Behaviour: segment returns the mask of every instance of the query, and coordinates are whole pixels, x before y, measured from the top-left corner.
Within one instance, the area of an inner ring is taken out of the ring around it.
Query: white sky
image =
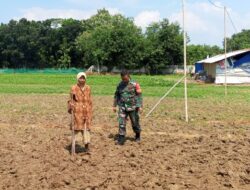
[[[108,10],[113,14],[120,13],[127,17],[133,17],[135,24],[145,29],[150,23],[159,21],[166,17],[172,22],[179,22],[181,26],[182,24],[181,0],[98,0],[20,0],[0,0],[0,22],[6,23],[11,19],[19,19],[24,17],[30,20],[44,20],[50,18],[67,18],[84,19],[88,18],[97,12],[98,9],[106,8]],[[205,44],[222,46],[224,32],[223,19],[223,10],[215,7],[211,5],[208,0],[185,0],[186,4],[186,21],[187,31],[192,44]],[[239,33],[243,29],[250,29],[250,0],[220,0],[222,1],[212,0],[218,6],[226,5],[233,21]],[[227,19],[227,36],[229,36],[236,32],[232,26],[230,21]]]

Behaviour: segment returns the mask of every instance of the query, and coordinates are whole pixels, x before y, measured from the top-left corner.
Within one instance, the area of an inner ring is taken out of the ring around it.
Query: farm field
[[[186,123],[184,117],[183,84],[177,87],[161,104],[150,117],[145,118],[146,114],[157,101],[181,76],[177,75],[161,76],[133,76],[141,84],[144,96],[144,111],[141,115],[142,135],[142,141],[139,145],[133,141],[134,134],[129,123],[127,127],[128,131],[126,144],[122,146],[116,146],[114,141],[117,131],[117,123],[116,114],[111,111],[112,96],[119,79],[119,75],[89,76],[88,81],[92,88],[94,100],[94,112],[92,136],[91,153],[87,155],[81,148],[82,144],[78,140],[77,154],[73,159],[69,153],[71,133],[69,129],[70,117],[66,110],[66,103],[70,86],[75,83],[74,75],[18,74],[0,74],[0,189],[118,189],[165,189],[169,190],[196,189],[235,189],[246,190],[250,189],[250,95],[250,86],[228,86],[228,96],[224,98],[224,87],[211,84],[198,84],[190,80],[188,85],[190,122]]]

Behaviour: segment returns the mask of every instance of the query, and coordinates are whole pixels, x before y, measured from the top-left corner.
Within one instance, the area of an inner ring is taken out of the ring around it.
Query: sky
[[[26,18],[29,20],[44,20],[50,18],[63,18],[86,19],[97,13],[97,10],[104,8],[108,10],[112,14],[121,14],[127,17],[134,18],[134,23],[145,31],[145,29],[150,23],[160,21],[165,18],[169,19],[172,22],[178,22],[182,27],[182,0],[7,0],[0,0],[0,23],[7,23],[12,19],[18,20],[21,18]],[[185,0],[186,26],[186,30],[190,39],[190,44],[200,44],[217,45],[221,47],[224,35],[224,13],[223,8],[214,7],[208,0]],[[250,29],[250,0],[211,0],[215,5],[221,7],[226,6],[229,14],[235,26],[234,28],[232,24],[228,16],[227,15],[226,29],[227,37],[229,37],[233,34],[239,32],[243,29]]]

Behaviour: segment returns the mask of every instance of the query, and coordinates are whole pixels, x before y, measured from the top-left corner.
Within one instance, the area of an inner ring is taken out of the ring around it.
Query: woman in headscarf
[[[75,135],[79,134],[79,132],[82,136],[86,151],[89,151],[90,137],[90,132],[92,116],[92,103],[91,90],[90,86],[86,84],[86,80],[87,78],[86,73],[82,72],[81,72],[77,74],[77,84],[73,85],[71,88],[70,95],[70,99],[68,102],[68,112],[73,115],[72,116],[71,126],[72,134],[72,147],[73,155],[75,152]]]

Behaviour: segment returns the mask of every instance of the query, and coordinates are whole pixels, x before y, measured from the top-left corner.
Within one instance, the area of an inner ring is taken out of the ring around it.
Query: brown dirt
[[[8,95],[0,95],[0,189],[11,189],[15,190],[22,189],[123,189],[161,189],[168,190],[195,189],[199,190],[204,189],[220,190],[227,189],[250,190],[250,133],[249,102],[235,102],[231,103],[213,100],[190,100],[190,122],[186,124],[183,117],[183,101],[179,99],[166,99],[151,117],[145,119],[145,114],[149,109],[149,105],[153,105],[157,100],[153,98],[145,98],[145,112],[142,116],[142,141],[140,145],[133,141],[133,134],[129,124],[126,144],[122,146],[115,145],[114,140],[117,130],[116,116],[111,111],[109,106],[112,102],[112,97],[95,97],[95,113],[92,134],[91,154],[84,153],[80,141],[77,149],[78,153],[75,157],[71,157],[69,151],[71,133],[68,126],[70,118],[66,111],[67,95]]]

